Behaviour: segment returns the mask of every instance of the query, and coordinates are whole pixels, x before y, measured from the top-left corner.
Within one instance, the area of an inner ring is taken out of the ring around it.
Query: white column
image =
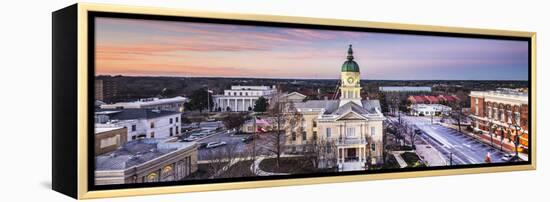
[[[229,100],[230,99],[226,98],[224,108],[223,110],[225,111],[229,105]]]
[[[238,99],[234,98],[234,107],[233,111],[237,111],[237,100]]]
[[[361,162],[365,161],[366,157],[366,153],[365,155],[366,151],[365,146],[364,146],[361,148],[362,150],[361,154],[363,161]]]
[[[243,97],[242,102],[242,107],[243,107],[242,111],[247,111],[247,109],[245,107],[245,100]]]
[[[358,156],[359,162],[362,162],[362,149],[360,146],[358,149],[357,147],[358,153],[359,151]]]

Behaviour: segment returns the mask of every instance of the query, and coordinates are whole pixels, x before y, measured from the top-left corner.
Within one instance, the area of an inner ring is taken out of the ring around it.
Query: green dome
[[[353,54],[352,46],[350,43],[348,50],[348,52],[347,61],[346,61],[343,63],[341,71],[344,72],[360,72],[359,67],[359,65],[352,59],[354,59]]]
[[[343,63],[341,71],[344,72],[359,72],[359,68],[358,64],[354,61],[351,61],[349,60]]]

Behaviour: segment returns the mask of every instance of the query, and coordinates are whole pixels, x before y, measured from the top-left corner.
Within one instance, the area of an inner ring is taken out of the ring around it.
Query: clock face
[[[354,77],[348,77],[347,80],[349,84],[353,84],[354,79],[352,78]]]

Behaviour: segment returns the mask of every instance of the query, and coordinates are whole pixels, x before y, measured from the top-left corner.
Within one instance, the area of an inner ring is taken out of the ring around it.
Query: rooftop
[[[377,109],[380,110],[380,102],[377,100],[362,100],[362,107],[352,102],[347,103],[340,107],[339,106],[339,100],[310,100],[305,102],[295,104],[295,107],[303,111],[307,110],[312,111],[316,109],[319,110],[324,110],[324,114],[340,115],[350,110],[354,111],[360,114],[373,114],[377,113]]]
[[[379,91],[386,92],[431,92],[431,87],[425,86],[380,86],[379,89]]]
[[[171,98],[145,98],[132,102],[122,102],[111,104],[105,104],[101,105],[102,110],[103,109],[110,109],[119,107],[128,108],[139,108],[145,106],[157,105],[173,103],[180,102],[187,102],[188,98],[179,96]]]
[[[164,140],[154,139],[143,139],[139,140],[136,140],[129,142],[122,147],[112,152],[98,156],[96,156],[96,170],[100,171],[103,170],[122,170],[145,163],[159,157],[178,150],[189,149],[195,146],[196,142],[165,142]]]
[[[109,119],[114,120],[122,120],[143,119],[151,119],[166,116],[181,114],[180,112],[163,110],[147,109],[99,109],[97,110],[96,111],[96,115],[105,115],[109,116]]]
[[[498,89],[491,91],[472,91],[470,92],[470,96],[475,97],[482,97],[490,99],[505,100],[512,100],[519,101],[523,103],[527,103],[529,98],[528,93],[521,89],[498,88]]]
[[[111,131],[121,129],[124,127],[102,127],[100,128],[96,127],[95,130],[95,134],[103,133],[104,132]]]
[[[235,86],[231,86],[231,90],[271,90],[275,88],[273,85],[273,87],[265,86],[243,86],[237,85]]]

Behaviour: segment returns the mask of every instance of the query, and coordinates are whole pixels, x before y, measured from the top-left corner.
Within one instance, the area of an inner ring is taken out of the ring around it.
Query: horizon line
[[[158,75],[154,76],[148,75],[123,75],[119,74],[115,75],[105,75],[99,74],[101,75],[95,75],[96,79],[98,77],[140,77],[163,78],[161,77],[170,78],[204,78],[213,79],[217,78],[222,79],[261,79],[284,80],[341,80],[338,78],[299,78],[301,77],[295,78],[283,78],[261,77],[233,77],[229,76],[225,77],[203,76],[176,76]],[[361,78],[361,80],[370,81],[433,81],[431,80],[438,81],[519,81],[526,82],[530,79],[525,80],[509,79],[508,80],[504,79],[484,79],[486,80],[480,79],[371,79]]]

